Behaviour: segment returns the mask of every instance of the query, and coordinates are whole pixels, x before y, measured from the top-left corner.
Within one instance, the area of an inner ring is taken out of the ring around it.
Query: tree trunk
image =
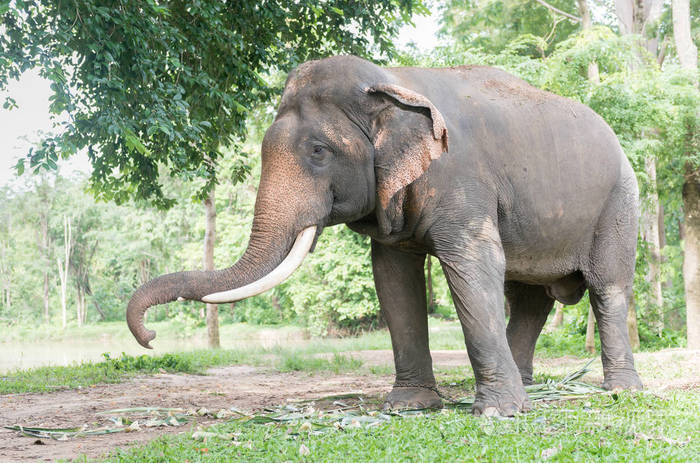
[[[645,277],[651,288],[651,301],[653,317],[650,323],[654,328],[657,335],[661,336],[664,329],[662,284],[660,270],[661,259],[660,248],[659,221],[660,210],[659,207],[658,194],[656,190],[656,164],[652,156],[645,158],[645,166],[648,179],[652,190],[651,191],[647,203],[642,205],[641,222],[642,239],[647,243],[649,251],[649,262],[648,271]]]
[[[139,273],[140,283],[143,284],[150,279],[150,258],[145,258],[140,261],[139,266]],[[144,316],[144,321],[148,319],[147,312]]]
[[[592,309],[589,305],[589,307],[587,322],[586,336],[585,343],[585,350],[590,353],[596,353],[595,342],[595,317]]]
[[[682,67],[691,71],[697,76],[698,60],[698,50],[692,39],[690,21],[690,13],[689,0],[672,0],[673,30],[677,53]]]
[[[683,274],[685,286],[687,337],[687,348],[692,349],[700,349],[700,171],[691,169],[690,162],[686,167],[687,171],[682,193],[683,199],[685,227]]]
[[[636,306],[635,301],[634,294],[632,294],[628,306],[627,323],[628,335],[631,347],[634,350],[638,350],[640,346],[640,341],[638,332],[638,328],[636,312]]]
[[[58,255],[56,258],[58,268],[61,287],[62,322],[62,326],[64,329],[67,325],[67,286],[69,271],[69,267],[71,251],[72,238],[71,233],[71,221],[69,217],[64,214],[64,259],[63,266]]]
[[[426,272],[427,294],[427,310],[428,314],[435,313],[436,309],[436,304],[434,292],[433,288],[432,271],[432,259],[430,255],[428,255],[426,265]]]
[[[5,307],[7,313],[11,313],[11,301],[10,297],[11,283],[11,266],[8,262],[7,253],[8,255],[8,245],[3,241],[0,245],[0,275],[2,278],[2,293],[0,296],[0,301]],[[11,232],[8,232],[9,237]]]
[[[560,302],[555,302],[554,307],[555,305],[555,313],[553,318],[550,324],[550,332],[562,326],[563,322],[563,304],[559,303]]]
[[[50,243],[48,231],[48,210],[43,210],[40,217],[41,239],[41,251],[43,262],[43,315],[44,321],[47,325],[50,319],[49,308],[49,269],[50,265],[49,254],[49,249]]]
[[[592,29],[592,22],[591,18],[590,11],[587,4],[587,0],[577,0],[579,12],[581,17],[581,24],[584,31]],[[599,71],[598,67],[597,62],[593,61],[588,64],[587,74],[590,81],[596,84],[600,82]]]
[[[216,215],[215,192],[213,189],[204,202],[206,214],[206,223],[204,243],[204,270],[209,271],[214,270],[214,248],[216,233]],[[206,318],[208,338],[208,344],[210,348],[220,348],[218,309],[217,304],[206,304]]]
[[[700,349],[700,170],[688,160],[685,165],[685,175],[682,196],[683,200],[684,222],[681,229],[684,248],[683,274],[684,278],[685,290],[687,337],[687,348],[692,349]],[[674,38],[679,59],[682,67],[690,71],[696,80],[698,71],[697,48],[693,42],[691,33],[689,0],[673,0],[672,6]],[[698,134],[688,134],[692,137]],[[690,146],[693,142],[691,137]]]
[[[93,298],[93,304],[100,317],[100,321],[104,321],[106,319],[105,314],[97,300]]]
[[[83,310],[82,305],[82,290],[79,285],[76,285],[76,318],[78,326],[79,327],[81,327],[83,318],[82,313]]]

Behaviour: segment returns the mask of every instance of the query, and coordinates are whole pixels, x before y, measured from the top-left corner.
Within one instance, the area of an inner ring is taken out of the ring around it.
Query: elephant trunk
[[[273,201],[259,195],[250,239],[246,251],[234,265],[226,269],[211,271],[190,271],[167,274],[154,279],[141,286],[133,295],[127,307],[126,318],[130,330],[141,346],[151,348],[150,343],[155,337],[155,332],[146,328],[143,321],[146,310],[152,306],[178,300],[195,300],[213,303],[231,302],[255,295],[275,286],[288,277],[301,263],[312,246],[316,236],[316,227],[313,220],[306,214],[300,214],[289,211],[271,210],[270,205]],[[298,226],[299,220],[306,220],[305,226]],[[295,234],[296,239],[292,247]]]

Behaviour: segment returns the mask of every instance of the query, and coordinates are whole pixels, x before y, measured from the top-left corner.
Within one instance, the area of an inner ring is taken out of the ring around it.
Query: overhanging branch
[[[575,22],[581,22],[581,18],[578,17],[565,12],[551,5],[543,0],[535,0],[539,3],[552,11],[553,11],[558,14],[562,15],[571,20]]]

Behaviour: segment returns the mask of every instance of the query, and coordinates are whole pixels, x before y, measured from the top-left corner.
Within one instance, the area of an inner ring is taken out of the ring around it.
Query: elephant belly
[[[534,230],[518,235],[516,239],[511,239],[508,233],[501,233],[501,237],[506,259],[505,279],[530,284],[552,287],[551,296],[564,303],[569,300],[572,293],[576,293],[579,279],[574,274],[580,275],[580,271],[587,265],[587,258],[592,243],[594,225],[585,224],[578,229],[570,230],[560,230],[560,234],[548,235],[545,231],[553,229]],[[529,242],[522,239],[528,237],[532,238]]]

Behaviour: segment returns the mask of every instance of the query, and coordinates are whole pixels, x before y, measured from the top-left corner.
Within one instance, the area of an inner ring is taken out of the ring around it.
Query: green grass
[[[302,371],[312,372],[321,371],[330,371],[337,374],[347,372],[357,372],[362,366],[363,362],[350,356],[334,353],[331,359],[316,357],[303,356],[296,352],[291,352],[282,356],[276,368],[281,372]]]
[[[511,462],[541,460],[548,455],[548,461],[613,461],[640,462],[655,461],[684,462],[691,461],[700,453],[698,404],[699,394],[692,392],[676,392],[663,397],[642,393],[624,393],[617,395],[595,395],[585,399],[538,405],[532,412],[510,419],[476,419],[465,410],[449,410],[409,417],[394,417],[384,424],[368,427],[333,429],[317,434],[317,428],[304,426],[301,422],[258,424],[237,420],[210,426],[208,432],[234,434],[235,441],[210,438],[204,441],[194,439],[191,431],[178,435],[167,435],[135,448],[113,452],[105,462],[172,462],[283,461],[483,461]]]
[[[134,356],[124,355],[118,358],[107,358],[101,362],[87,362],[70,366],[42,367],[11,372],[0,377],[0,394],[35,392],[49,392],[61,389],[69,389],[89,386],[101,383],[114,383],[123,381],[137,374],[150,374],[162,372],[181,373],[203,373],[208,367],[246,363],[256,365],[256,355],[254,351],[232,350],[198,350],[159,356]]]
[[[123,381],[138,374],[152,374],[160,372],[202,374],[210,367],[241,364],[272,367],[283,372],[295,371],[318,372],[326,371],[336,373],[346,372],[369,373],[367,369],[362,369],[362,361],[346,355],[320,348],[302,350],[291,348],[276,348],[272,349],[238,349],[198,350],[154,356],[137,356],[123,355],[118,358],[107,358],[101,362],[84,362],[73,366],[42,367],[16,371],[0,376],[0,394],[36,392],[49,392],[58,390],[85,387],[101,383],[114,383]],[[323,352],[333,352],[333,356],[329,358],[318,357],[314,355]]]

